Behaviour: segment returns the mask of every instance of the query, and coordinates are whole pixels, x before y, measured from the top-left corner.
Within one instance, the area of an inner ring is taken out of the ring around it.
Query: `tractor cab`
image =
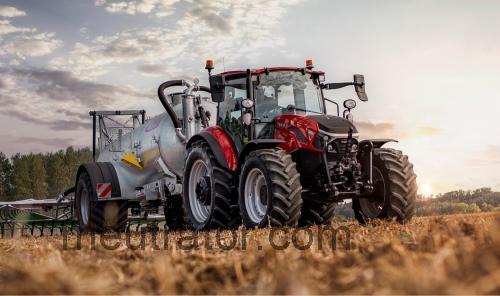
[[[366,100],[366,93],[364,93],[364,78],[360,75],[355,75],[355,82],[349,83],[337,83],[323,84],[325,77],[324,71],[313,71],[312,61],[307,61],[305,68],[287,67],[264,68],[255,70],[225,72],[210,76],[210,83],[213,101],[218,103],[217,124],[223,128],[230,136],[235,144],[237,150],[241,152],[244,146],[250,141],[260,139],[281,139],[289,141],[283,130],[293,131],[291,136],[295,138],[294,145],[287,150],[296,150],[309,146],[317,151],[322,148],[319,139],[313,145],[313,140],[320,131],[326,133],[343,133],[346,137],[350,131],[356,135],[357,131],[352,122],[350,111],[355,105],[354,101],[350,99],[342,118],[340,117],[338,104],[323,97],[323,89],[333,89],[349,85],[355,85],[359,96],[361,90],[363,94],[359,99]],[[325,104],[329,101],[337,106],[337,112],[336,116],[327,115]],[[291,130],[287,126],[294,122],[294,117],[296,123],[301,122],[304,128],[295,125]],[[209,62],[206,67],[210,72],[214,65]]]

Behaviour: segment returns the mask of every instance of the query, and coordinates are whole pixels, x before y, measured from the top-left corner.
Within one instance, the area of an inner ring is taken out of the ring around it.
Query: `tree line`
[[[438,195],[433,198],[422,198],[417,201],[416,213],[420,216],[439,215],[461,213],[468,213],[494,211],[500,211],[500,192],[491,191],[491,188],[480,188],[473,190],[461,190],[453,191]]]
[[[75,149],[71,147],[52,153],[24,154],[17,153],[9,158],[4,153],[0,152],[0,201],[9,201],[29,198],[40,199],[51,197],[55,197],[70,187],[74,185],[77,169],[81,163],[88,162],[92,160],[92,154],[90,148]]]

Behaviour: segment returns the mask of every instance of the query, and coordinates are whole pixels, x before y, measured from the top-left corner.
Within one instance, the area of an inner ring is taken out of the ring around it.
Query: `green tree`
[[[64,151],[58,151],[57,153],[51,154],[47,157],[47,165],[48,171],[47,175],[48,191],[49,196],[56,196],[60,193],[64,191],[68,186],[68,182],[67,173],[65,168]]]
[[[42,199],[47,197],[47,192],[46,173],[44,161],[42,154],[37,154],[32,157],[31,166],[31,172],[32,176],[31,181],[31,187],[34,198],[38,199]]]
[[[4,153],[0,152],[0,200],[8,200],[10,196],[11,198],[12,192],[12,166],[9,159],[6,157]]]
[[[12,177],[12,182],[14,191],[13,194],[13,198],[17,200],[19,199],[23,199],[32,197],[33,193],[31,186],[30,160],[31,156],[22,155],[18,153],[12,157],[13,172]]]

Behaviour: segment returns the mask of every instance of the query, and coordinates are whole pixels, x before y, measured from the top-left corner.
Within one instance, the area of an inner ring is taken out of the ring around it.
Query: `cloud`
[[[13,33],[26,32],[33,32],[37,29],[29,28],[25,28],[17,27],[11,24],[10,20],[0,20],[0,37],[2,37],[2,35],[5,35]]]
[[[0,6],[0,17],[5,17],[9,18],[22,16],[26,16],[26,13],[14,7],[6,6]]]
[[[233,29],[230,21],[231,19],[227,14],[223,13],[219,13],[215,7],[206,4],[209,3],[201,3],[201,4],[192,8],[189,12],[189,16],[196,18],[203,21],[208,26],[222,32],[229,32]]]
[[[387,122],[376,123],[359,121],[361,122],[355,122],[355,124],[358,129],[360,133],[362,138],[387,138],[401,140],[411,138],[427,137],[432,136],[441,132],[441,129],[436,127],[428,126],[412,128],[403,128],[393,123]]]
[[[175,10],[174,5],[180,0],[149,0],[127,1],[96,0],[94,5],[104,7],[108,12],[113,13],[118,13],[131,15],[142,14],[150,14],[157,17],[164,17],[169,16],[173,14]]]
[[[386,122],[379,123],[365,122],[354,122],[362,138],[395,138],[400,139],[406,137],[406,135],[398,130],[395,124]]]
[[[125,86],[119,86],[82,80],[76,77],[70,72],[39,68],[18,68],[12,69],[0,68],[0,74],[2,78],[0,82],[0,99],[2,103],[1,114],[17,118],[24,121],[47,126],[54,130],[74,130],[91,128],[88,113],[88,109],[109,109],[116,105],[145,96],[131,87]]]
[[[17,36],[11,39],[10,41],[5,43],[2,48],[3,53],[6,54],[14,55],[24,60],[27,57],[33,57],[44,56],[49,54],[62,45],[62,41],[54,38],[55,34],[51,33],[44,32],[42,33],[32,34],[21,36]]]
[[[4,19],[0,21],[0,41],[2,41],[2,45],[0,48],[0,58],[12,58],[13,56],[19,59],[23,60],[29,57],[36,57],[48,55],[64,43],[60,40],[55,38],[55,34],[50,32],[39,32],[37,28],[19,27],[13,25],[9,20]],[[5,14],[9,13],[13,16],[15,13],[10,10],[4,10]],[[19,17],[26,14],[16,13]],[[0,16],[2,13],[2,7],[0,7]]]
[[[241,62],[265,48],[276,48],[278,51],[285,42],[279,29],[280,22],[289,8],[300,1],[270,0],[241,1],[217,1],[197,0],[183,3],[183,9],[176,11],[176,18],[165,19],[166,23],[162,26],[126,30],[113,35],[100,36],[88,43],[77,43],[67,57],[59,57],[51,61],[51,66],[64,70],[72,70],[79,75],[93,79],[111,71],[118,65],[137,63],[143,65],[138,67],[139,72],[148,75],[179,75],[179,68],[185,73],[199,71],[201,67],[194,68],[194,61],[198,61],[200,66],[206,58],[218,60],[223,58],[227,66]],[[172,1],[112,1],[96,1],[96,6],[102,6],[111,12],[120,12],[132,14],[141,13],[156,13],[159,3],[172,7]],[[156,65],[163,65],[162,70]]]
[[[164,65],[158,64],[144,64],[138,66],[137,69],[140,72],[147,75],[162,75],[167,73],[167,71]]]
[[[425,126],[418,129],[416,133],[417,136],[431,136],[437,134],[441,132],[441,129],[439,128],[429,126]]]
[[[14,144],[25,145],[32,145],[34,144],[58,148],[71,146],[73,142],[73,139],[69,138],[52,137],[48,138],[42,138],[29,136],[25,136],[23,137],[15,138],[13,141]]]
[[[66,101],[79,102],[90,106],[111,104],[120,96],[141,96],[144,95],[127,86],[117,86],[101,83],[87,81],[79,79],[69,71],[64,71],[45,69],[15,69],[12,73],[18,79],[25,82],[30,85],[35,87],[36,93],[49,99],[62,102]]]

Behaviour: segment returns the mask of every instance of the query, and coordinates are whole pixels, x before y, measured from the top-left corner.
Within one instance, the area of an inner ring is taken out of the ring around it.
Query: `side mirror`
[[[359,99],[362,101],[368,101],[368,98],[366,93],[365,88],[364,76],[360,74],[354,74],[354,80],[355,90]]]
[[[212,98],[212,102],[219,103],[224,101],[224,92],[225,80],[223,76],[221,75],[212,75],[214,76],[210,76],[209,80]]]

